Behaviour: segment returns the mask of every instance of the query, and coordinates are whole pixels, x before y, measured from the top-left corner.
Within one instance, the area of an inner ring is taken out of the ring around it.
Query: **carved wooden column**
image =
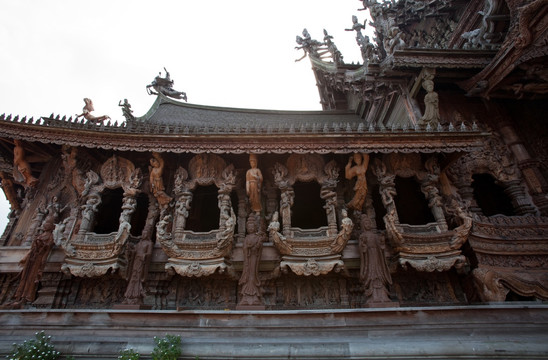
[[[535,214],[536,212],[535,208],[531,204],[529,200],[526,196],[525,190],[520,180],[512,180],[503,183],[504,191],[510,198],[514,209],[518,215]]]
[[[499,122],[499,131],[505,143],[512,152],[516,159],[517,164],[521,171],[526,181],[530,193],[535,204],[543,215],[548,215],[548,199],[545,194],[548,190],[548,182],[544,178],[538,168],[537,160],[532,159],[522,141],[511,124],[507,121],[503,120]],[[522,208],[522,211],[530,211]],[[518,208],[522,205],[518,204]]]

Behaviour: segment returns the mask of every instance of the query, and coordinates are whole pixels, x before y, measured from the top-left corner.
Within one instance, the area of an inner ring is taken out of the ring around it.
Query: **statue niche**
[[[137,242],[139,237],[131,235],[132,219],[138,207],[138,196],[141,192],[142,172],[130,161],[124,158],[113,156],[102,165],[100,175],[90,170],[86,175],[86,181],[81,197],[83,202],[77,214],[70,217],[63,230],[56,232],[56,241],[65,251],[65,263],[61,269],[66,272],[76,276],[87,277],[101,276],[110,271],[118,271],[124,277],[127,263],[125,248],[128,241]]]
[[[271,240],[282,255],[280,269],[285,273],[289,269],[298,275],[315,275],[326,274],[333,270],[337,272],[344,269],[344,264],[341,258],[341,253],[350,237],[353,225],[345,210],[341,210],[341,227],[339,232],[337,222],[337,195],[335,190],[339,175],[339,169],[334,161],[325,164],[321,156],[313,154],[292,154],[287,161],[287,167],[276,162],[273,172],[275,183],[280,191],[279,215],[276,211],[268,228]],[[319,223],[301,221],[302,224],[315,224],[320,226],[313,228],[304,228],[298,227],[293,224],[294,219],[300,219],[292,214],[297,206],[297,200],[312,203],[316,200],[323,202],[323,216],[326,220],[326,225]],[[297,192],[302,191],[310,183],[319,185],[319,190],[316,195],[318,199],[300,200]],[[281,224],[282,229],[279,233]]]
[[[164,214],[157,225],[157,239],[169,258],[165,266],[169,272],[175,272],[182,276],[191,277],[198,277],[212,275],[217,271],[221,273],[227,272],[233,275],[232,267],[227,258],[232,249],[236,222],[236,216],[232,205],[231,194],[236,182],[236,173],[232,164],[228,166],[222,158],[213,154],[199,154],[191,159],[188,166],[188,173],[182,166],[176,171],[174,191],[175,195],[175,206],[172,214]],[[217,224],[213,229],[211,224]]]

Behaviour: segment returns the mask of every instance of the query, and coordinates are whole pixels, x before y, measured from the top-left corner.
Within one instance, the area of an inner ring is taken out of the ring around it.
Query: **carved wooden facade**
[[[343,64],[335,53],[332,59],[316,56],[314,41],[301,38],[313,66],[324,111],[308,112],[228,109],[182,103],[159,94],[151,110],[144,117],[128,117],[124,123],[98,123],[51,115],[37,119],[0,115],[1,184],[11,205],[10,221],[2,237],[1,276],[4,282],[0,300],[5,307],[82,308],[109,308],[129,302],[125,290],[133,280],[143,284],[130,303],[160,309],[234,309],[241,301],[241,288],[252,278],[252,304],[268,309],[323,308],[457,304],[464,305],[479,301],[548,300],[548,188],[546,111],[547,3],[542,1],[491,0],[467,2],[447,0],[428,2],[367,2],[377,34],[377,44],[367,43],[355,28],[364,64]],[[251,153],[263,178],[252,210],[246,190],[246,177]],[[18,264],[27,254],[50,248],[54,248],[45,262],[22,271]],[[354,154],[369,161],[362,176],[342,174]],[[153,249],[136,259],[139,242],[153,241]],[[249,222],[256,222],[253,234],[246,234]],[[25,288],[28,295],[20,296],[17,287]]]

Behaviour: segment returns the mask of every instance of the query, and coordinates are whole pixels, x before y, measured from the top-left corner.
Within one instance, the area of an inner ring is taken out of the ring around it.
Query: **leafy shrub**
[[[134,350],[132,349],[125,349],[120,351],[120,355],[118,356],[118,360],[139,360],[140,358],[140,354]]]
[[[44,330],[35,334],[36,339],[25,341],[21,344],[13,344],[13,349],[11,354],[7,358],[11,360],[54,360],[59,359],[60,353],[54,350],[54,346],[50,342],[51,337],[45,335]]]
[[[153,350],[151,354],[152,360],[176,360],[181,354],[181,337],[173,335],[167,335],[163,338],[154,337],[154,341],[156,345]]]

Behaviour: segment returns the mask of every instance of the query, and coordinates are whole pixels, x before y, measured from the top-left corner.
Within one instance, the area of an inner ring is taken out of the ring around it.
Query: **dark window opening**
[[[197,232],[206,232],[220,228],[219,227],[220,210],[218,206],[218,188],[214,185],[210,185],[208,186],[198,186],[193,192],[193,197],[189,214],[186,225],[186,229]]]
[[[370,189],[373,205],[375,212],[375,217],[376,225],[377,229],[381,230],[385,230],[385,225],[383,217],[386,215],[386,210],[382,202],[381,196],[379,192],[379,185],[375,185]]]
[[[122,187],[115,189],[105,189],[102,194],[102,202],[96,215],[96,220],[93,232],[100,234],[107,234],[118,231],[119,225],[119,218],[122,211],[123,191]]]
[[[397,193],[394,199],[400,223],[412,225],[423,225],[436,221],[428,205],[428,203],[424,195],[421,190],[419,183],[413,178],[404,178],[396,176],[395,185]]]
[[[498,184],[493,176],[489,174],[474,174],[472,177],[473,180],[472,185],[474,198],[485,216],[492,216],[498,214],[509,216],[515,215],[513,207],[510,199],[504,192],[503,187]]]
[[[230,195],[232,208],[234,212],[234,213],[238,218],[238,206],[239,202],[237,193],[234,191],[232,191]],[[236,235],[238,232],[238,221],[236,221],[234,232]]]
[[[147,194],[142,193],[137,196],[137,204],[136,209],[131,218],[131,235],[135,236],[139,236],[141,235],[147,219],[148,213],[149,200]]]
[[[315,229],[323,226],[327,226],[327,218],[324,206],[325,202],[320,196],[321,186],[315,181],[310,182],[296,182],[293,186],[295,196],[291,216],[292,227],[298,227],[304,229]]]

